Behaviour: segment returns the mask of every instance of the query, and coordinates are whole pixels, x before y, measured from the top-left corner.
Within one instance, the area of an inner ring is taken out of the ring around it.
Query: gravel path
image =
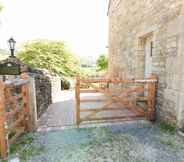
[[[74,91],[59,91],[61,92],[57,94],[53,97],[54,99],[54,103],[50,105],[47,111],[41,117],[38,123],[38,131],[46,131],[60,128],[62,127],[74,125],[75,121],[74,115],[75,117],[75,112]]]
[[[144,121],[138,121],[136,122],[128,122],[121,124],[113,124],[105,126],[101,126],[88,128],[79,128],[65,129],[60,131],[44,132],[36,133],[34,136],[34,141],[33,145],[38,146],[42,146],[44,149],[40,154],[29,157],[26,161],[31,162],[184,162],[184,139],[183,139],[175,134],[163,132],[156,125],[152,125],[148,122]]]

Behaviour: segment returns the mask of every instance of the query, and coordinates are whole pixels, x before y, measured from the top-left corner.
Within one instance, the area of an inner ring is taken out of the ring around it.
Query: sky
[[[7,48],[7,41],[10,37],[14,37],[17,43],[18,48],[23,42],[30,40],[41,39],[58,40],[65,41],[73,52],[81,56],[89,56],[93,57],[106,52],[107,50],[106,48],[108,44],[108,19],[107,14],[108,4],[108,0],[0,0],[3,4],[4,8],[0,16],[0,48]]]

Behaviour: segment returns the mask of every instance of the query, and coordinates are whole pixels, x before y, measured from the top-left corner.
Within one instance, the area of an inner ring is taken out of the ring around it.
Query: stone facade
[[[184,128],[184,51],[184,0],[114,0],[110,0],[108,15],[109,17],[109,77],[132,78],[141,78],[145,77],[145,70],[151,63],[151,73],[155,74],[159,77],[157,100],[157,110],[158,118],[172,123],[176,123],[179,127]],[[147,42],[150,40],[151,45],[147,47],[151,52],[151,62],[146,63],[146,58]]]

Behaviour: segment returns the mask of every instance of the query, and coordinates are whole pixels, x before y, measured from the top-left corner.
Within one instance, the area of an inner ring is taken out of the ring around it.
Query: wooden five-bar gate
[[[76,122],[78,126],[83,122],[97,121],[101,121],[105,122],[110,120],[111,121],[119,121],[119,120],[123,121],[139,119],[145,118],[151,121],[155,121],[155,110],[156,96],[157,80],[157,76],[152,75],[147,79],[133,79],[129,80],[115,79],[81,79],[80,76],[77,76],[76,81],[75,96],[76,94]],[[91,97],[86,99],[82,99],[81,95],[87,93],[93,94],[102,93],[105,98],[98,97],[95,99]],[[88,103],[87,106],[92,105],[98,102],[103,102],[103,105],[97,108],[81,108],[82,104]],[[111,116],[97,116],[100,112],[110,112]],[[121,107],[115,107],[111,106],[115,103]],[[113,112],[117,111],[117,113]]]
[[[1,156],[3,159],[7,159],[8,155],[8,150],[9,144],[13,144],[16,140],[21,134],[30,130],[29,119],[29,94],[28,83],[29,83],[28,79],[28,75],[26,73],[22,73],[20,77],[21,78],[9,81],[2,82],[4,81],[0,81],[0,150]]]

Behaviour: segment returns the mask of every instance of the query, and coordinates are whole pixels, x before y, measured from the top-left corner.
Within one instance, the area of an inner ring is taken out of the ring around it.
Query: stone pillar
[[[30,120],[32,121],[29,121],[33,124],[31,124],[32,128],[32,130],[35,130],[37,127],[37,119],[38,121],[37,113],[37,109],[36,98],[36,94],[35,81],[34,77],[30,76],[29,79],[29,94],[30,104],[29,102],[30,110]]]

